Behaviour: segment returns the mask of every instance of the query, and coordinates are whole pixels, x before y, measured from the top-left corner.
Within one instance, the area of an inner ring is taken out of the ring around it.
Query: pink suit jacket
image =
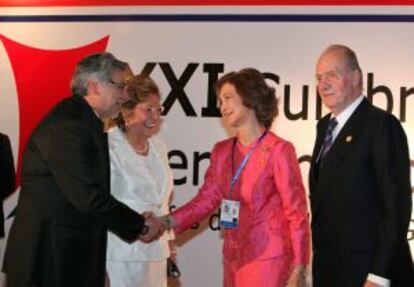
[[[293,264],[308,264],[309,260],[310,244],[309,224],[306,198],[296,154],[292,144],[280,138],[269,131],[261,143],[256,147],[238,180],[232,192],[232,199],[241,201],[239,228],[225,230],[223,252],[225,262],[236,262],[240,266],[251,261],[272,258],[287,255],[293,256]],[[230,182],[233,174],[239,165],[244,155],[238,148],[234,149],[234,167],[232,167],[232,154],[234,137],[220,142],[215,145],[211,154],[210,165],[206,172],[204,182],[197,195],[190,201],[176,210],[172,214],[177,226],[175,230],[178,234],[205,217],[219,207],[222,199],[229,197]]]

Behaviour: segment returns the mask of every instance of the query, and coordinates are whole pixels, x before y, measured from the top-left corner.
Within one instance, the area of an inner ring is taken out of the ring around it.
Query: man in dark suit
[[[126,79],[131,73],[127,64],[117,59],[111,53],[102,53],[88,56],[77,65],[71,84],[73,96],[58,103],[34,130],[26,146],[23,161],[21,190],[15,219],[9,235],[4,260],[3,270],[7,275],[7,287],[35,286],[40,287],[104,287],[107,233],[109,229],[123,239],[132,242],[138,238],[146,242],[162,233],[162,225],[152,217],[146,219],[115,199],[110,194],[110,172],[107,139],[102,120],[117,115],[121,104],[128,99],[124,89]]]
[[[0,201],[0,237],[4,237],[5,233],[4,228],[4,215],[2,201],[14,191],[15,187],[15,173],[13,156],[10,142],[9,138],[5,135],[0,133]]]
[[[312,215],[313,249],[313,279],[315,287],[406,286],[414,286],[413,264],[407,239],[407,232],[412,209],[411,196],[409,155],[406,135],[399,121],[392,115],[371,105],[362,94],[362,73],[355,53],[346,46],[334,45],[327,48],[319,58],[316,67],[317,88],[323,103],[332,112],[319,121],[317,127],[317,138],[314,148],[309,178]]]

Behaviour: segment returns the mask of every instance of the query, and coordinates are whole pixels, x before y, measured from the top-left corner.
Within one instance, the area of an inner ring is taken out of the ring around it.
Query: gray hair
[[[123,71],[129,68],[129,65],[125,62],[121,61],[116,58],[110,53],[106,52],[91,54],[79,62],[76,68],[71,81],[71,88],[73,95],[79,96],[83,96],[87,95],[87,89],[88,83],[91,79],[95,79],[101,81],[107,81],[111,79],[114,70],[119,70]]]
[[[362,90],[363,86],[363,76],[361,67],[360,67],[358,59],[355,52],[350,48],[344,45],[336,44],[334,44],[329,46],[329,47],[325,49],[324,54],[328,52],[337,52],[342,53],[342,54],[346,60],[348,67],[351,71],[357,71],[360,75],[360,79],[359,86]]]

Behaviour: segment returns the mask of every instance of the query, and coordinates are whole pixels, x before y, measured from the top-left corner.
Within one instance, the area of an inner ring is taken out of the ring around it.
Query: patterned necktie
[[[321,152],[320,157],[320,159],[324,159],[323,158],[327,153],[330,149],[333,143],[333,131],[337,125],[338,123],[334,116],[329,121],[325,136],[324,141]]]

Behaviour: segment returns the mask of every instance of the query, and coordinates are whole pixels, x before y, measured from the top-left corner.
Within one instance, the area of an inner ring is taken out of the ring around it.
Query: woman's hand
[[[307,277],[306,267],[303,265],[298,265],[296,266],[295,266],[293,271],[290,277],[288,282],[287,287],[307,287],[306,277]]]
[[[168,240],[170,251],[170,258],[175,262],[173,263],[177,263],[177,252],[176,245],[174,240],[170,240],[169,242]]]

